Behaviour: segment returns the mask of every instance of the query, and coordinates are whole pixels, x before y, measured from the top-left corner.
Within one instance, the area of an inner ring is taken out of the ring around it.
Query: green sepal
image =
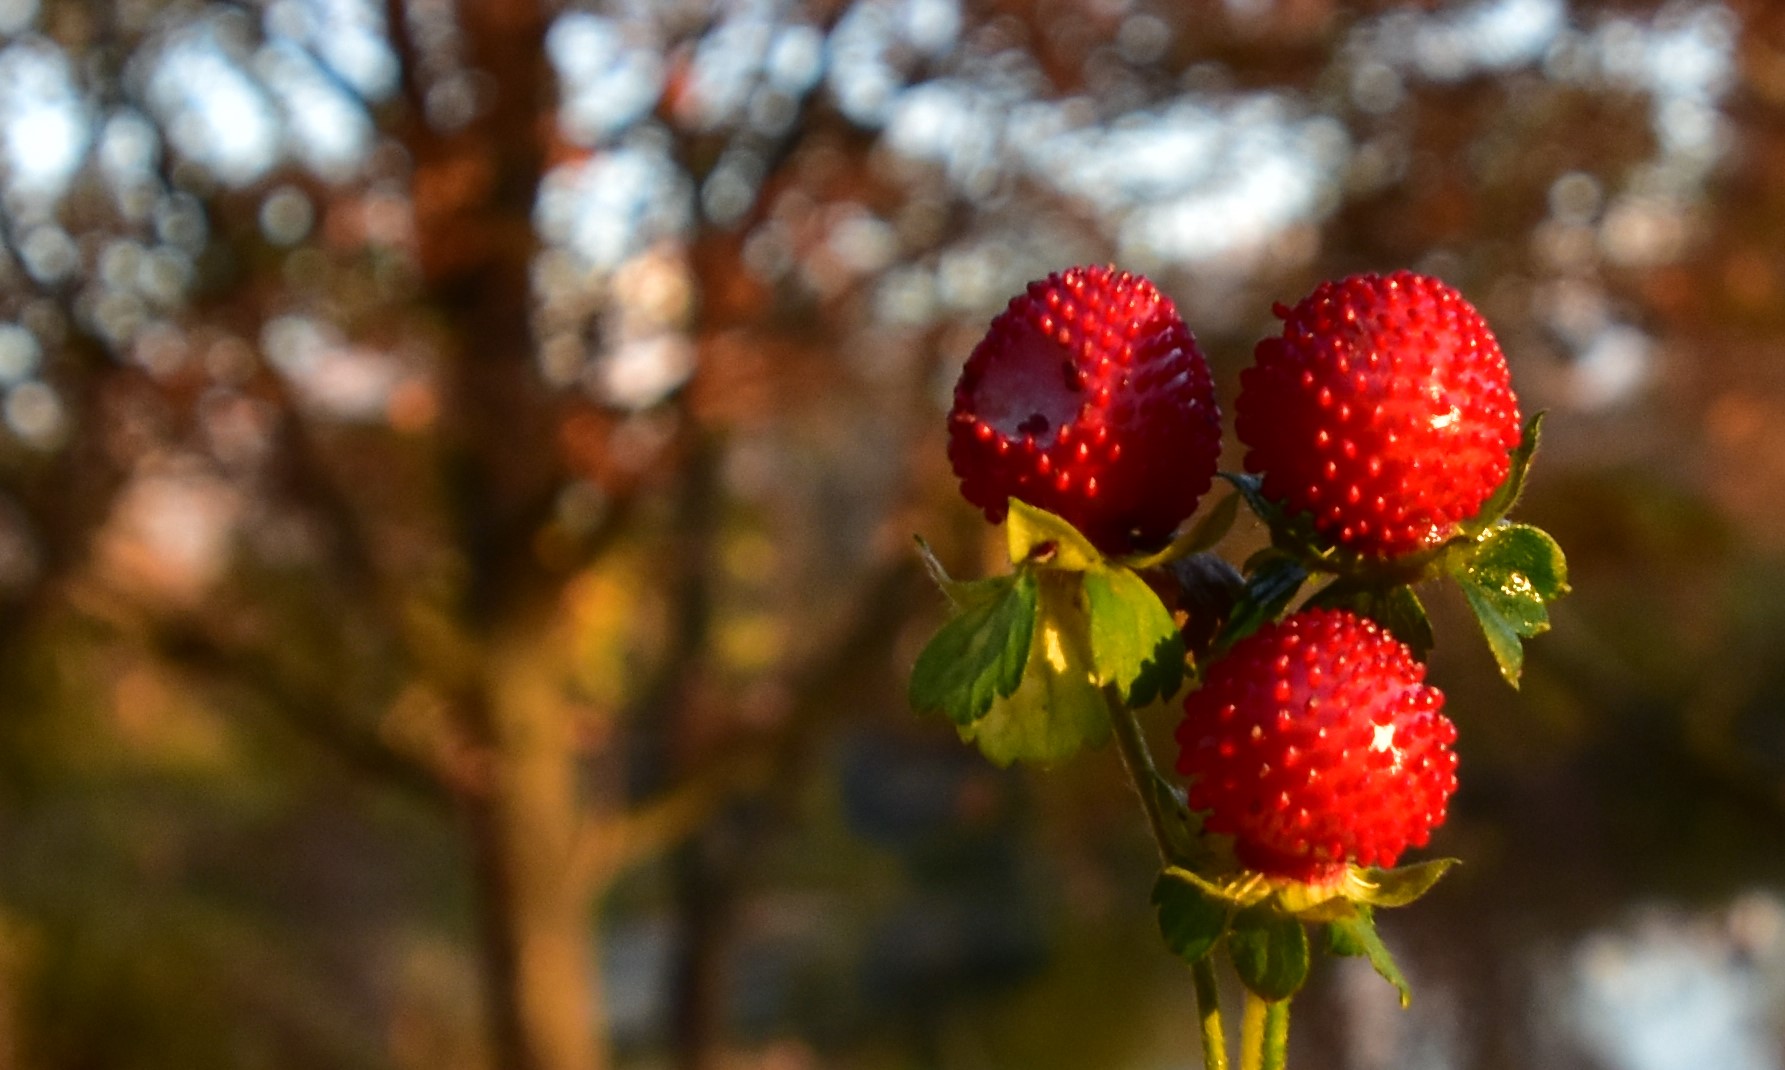
[[[1452,858],[1441,858],[1411,865],[1388,869],[1351,867],[1347,881],[1347,897],[1355,902],[1373,907],[1391,908],[1409,905],[1425,895],[1459,860]]]
[[[1227,904],[1204,893],[1197,884],[1184,878],[1185,871],[1172,866],[1159,873],[1150,899],[1156,911],[1162,937],[1167,947],[1187,964],[1195,964],[1214,947],[1226,930],[1229,908]]]
[[[1273,552],[1258,559],[1257,567],[1248,575],[1244,591],[1216,642],[1217,649],[1223,650],[1254,632],[1265,623],[1279,616],[1307,580],[1309,573],[1302,563],[1292,556],[1281,552]]]
[[[1270,879],[1254,871],[1241,871],[1212,878],[1179,866],[1169,866],[1164,872],[1175,879],[1193,886],[1207,897],[1221,902],[1234,909],[1244,909],[1260,903],[1272,895],[1274,888]]]
[[[1183,531],[1167,546],[1150,554],[1121,558],[1118,563],[1136,571],[1145,571],[1197,553],[1206,552],[1220,542],[1230,530],[1237,517],[1241,495],[1227,495],[1195,524]]]
[[[1459,547],[1450,559],[1449,570],[1477,617],[1502,674],[1509,684],[1517,688],[1522,666],[1522,639],[1536,637],[1550,627],[1548,604],[1569,592],[1566,562],[1561,549],[1548,534],[1533,526],[1503,523],[1481,534],[1474,542]]]
[[[942,713],[959,726],[968,726],[986,716],[997,699],[1014,694],[1022,683],[1036,632],[1039,607],[1037,578],[1026,568],[1010,576],[984,581],[988,586],[971,588],[971,604],[942,626],[921,652],[913,669],[908,694],[911,706],[917,713]]]
[[[1056,515],[1012,497],[1008,503],[1008,515],[1005,526],[1009,554],[1012,565],[1021,565],[1031,561],[1067,571],[1082,571],[1101,564],[1104,559],[1100,551],[1069,522]]]
[[[1250,474],[1219,472],[1220,477],[1232,484],[1254,513],[1265,523],[1271,534],[1273,546],[1294,556],[1315,559],[1327,556],[1312,516],[1306,512],[1288,513],[1283,505],[1264,495],[1262,477]]]
[[[1282,914],[1293,917],[1301,921],[1323,923],[1347,916],[1354,912],[1355,907],[1350,896],[1349,871],[1346,880],[1323,884],[1313,884],[1291,881],[1275,881],[1269,904]]]
[[[1274,530],[1284,522],[1284,512],[1280,505],[1263,494],[1261,477],[1250,474],[1219,472],[1219,476],[1232,484],[1254,513]]]
[[[1176,880],[1195,887],[1205,896],[1235,910],[1265,911],[1307,922],[1324,923],[1350,916],[1362,906],[1393,907],[1408,905],[1424,895],[1457,861],[1453,859],[1440,859],[1392,869],[1366,868],[1350,864],[1339,878],[1314,884],[1269,876],[1249,869],[1208,876],[1176,865],[1165,870]]]
[[[1229,951],[1239,978],[1246,988],[1263,1000],[1275,1002],[1290,998],[1300,989],[1308,974],[1311,956],[1309,940],[1303,923],[1266,909],[1254,908],[1234,917],[1227,939]]]
[[[926,540],[914,534],[919,557],[932,580],[948,599],[957,611],[967,610],[999,597],[1008,585],[1009,577],[995,577],[969,581],[955,580],[949,575]]]
[[[1425,607],[1412,587],[1405,584],[1365,585],[1346,579],[1340,579],[1322,589],[1308,600],[1308,607],[1349,609],[1374,620],[1412,650],[1416,658],[1423,661],[1435,643],[1434,632]]]
[[[1019,669],[1020,684],[1009,695],[996,698],[983,718],[957,726],[962,739],[976,744],[989,760],[1002,767],[1017,761],[1047,764],[1066,759],[1084,748],[1101,746],[1110,737],[1111,725],[1106,700],[1095,675],[1089,643],[1089,626],[1078,575],[1044,568],[1022,573],[1032,576],[1039,592],[1033,638],[1026,663]]]
[[[1378,974],[1397,989],[1401,1006],[1407,1008],[1411,1000],[1411,991],[1406,979],[1377,931],[1371,909],[1363,905],[1352,916],[1330,922],[1326,928],[1328,951],[1335,955],[1366,958]]]
[[[1088,609],[1092,658],[1098,684],[1115,686],[1128,707],[1137,709],[1176,694],[1184,679],[1185,651],[1181,634],[1171,615],[1152,588],[1131,570],[1098,566],[1083,572],[1083,589]]]
[[[1542,424],[1546,415],[1546,411],[1537,411],[1523,428],[1520,444],[1511,451],[1508,475],[1483,505],[1477,516],[1459,526],[1463,534],[1471,538],[1499,523],[1517,503],[1522,494],[1531,462],[1540,444]]]

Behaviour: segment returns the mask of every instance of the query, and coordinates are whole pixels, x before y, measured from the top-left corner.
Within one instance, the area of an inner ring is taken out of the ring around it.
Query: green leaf
[[[1520,443],[1510,454],[1510,465],[1507,477],[1485,503],[1476,517],[1461,526],[1465,534],[1473,536],[1495,525],[1507,515],[1521,497],[1531,461],[1540,444],[1541,429],[1546,413],[1541,410],[1532,416],[1525,426]]]
[[[1486,532],[1454,557],[1450,569],[1481,624],[1504,677],[1516,688],[1522,665],[1522,639],[1538,635],[1549,629],[1548,603],[1568,593],[1566,562],[1558,545],[1543,530],[1526,525],[1503,524]]]
[[[1205,956],[1218,941],[1225,929],[1228,913],[1228,905],[1204,894],[1195,884],[1180,877],[1184,871],[1172,867],[1161,872],[1155,884],[1151,898],[1156,910],[1162,936],[1168,948],[1187,964],[1193,964]]]
[[[1299,561],[1285,554],[1277,553],[1265,558],[1247,578],[1245,591],[1233,611],[1217,644],[1218,649],[1224,649],[1254,632],[1265,623],[1276,618],[1294,597],[1308,577],[1308,571]]]
[[[1088,603],[1092,660],[1098,684],[1114,684],[1130,708],[1139,708],[1176,694],[1183,682],[1185,654],[1182,637],[1173,618],[1155,592],[1137,575],[1128,569],[1097,567],[1083,573],[1083,589]]]
[[[1288,999],[1299,990],[1306,978],[1310,964],[1310,946],[1305,928],[1300,921],[1265,910],[1246,911],[1236,919],[1228,936],[1229,949],[1237,972],[1243,984],[1262,999],[1272,1002]]]
[[[1518,687],[1522,672],[1523,648],[1516,624],[1501,612],[1485,593],[1465,583],[1462,588],[1467,602],[1479,621],[1502,676],[1514,688]]]
[[[1408,983],[1377,931],[1371,910],[1363,906],[1354,916],[1332,922],[1327,926],[1328,948],[1331,953],[1344,956],[1367,958],[1376,972],[1396,988],[1403,1008],[1410,1004],[1411,992]]]
[[[977,603],[944,624],[920,654],[912,673],[909,691],[910,704],[919,713],[942,712],[958,725],[969,725],[987,714],[996,699],[1017,692],[1030,657],[1038,614],[1038,584],[1033,572],[1026,570],[995,581],[1003,591]]]
[[[1009,581],[1009,577],[996,577],[970,581],[953,580],[942,565],[927,542],[920,536],[913,535],[919,555],[929,575],[957,610],[966,610],[993,600],[1002,595]]]
[[[1035,577],[1040,592],[1033,639],[1019,685],[1006,697],[996,698],[983,718],[957,727],[963,740],[974,742],[991,761],[1003,767],[1019,760],[1045,764],[1060,761],[1087,747],[1101,746],[1110,736],[1111,726],[1106,699],[1094,675],[1088,637],[1089,627],[1077,574],[1045,569]]]
[[[1044,562],[1055,568],[1072,571],[1082,571],[1103,562],[1103,556],[1084,535],[1063,518],[1012,497],[1010,501],[1006,529],[1009,554],[1014,566],[1051,553]]]
[[[1151,554],[1122,559],[1121,564],[1136,571],[1144,571],[1191,555],[1209,550],[1224,538],[1237,518],[1240,495],[1227,495],[1195,524],[1181,533],[1166,547]]]
[[[1350,609],[1374,620],[1411,649],[1416,657],[1423,660],[1432,648],[1435,641],[1432,626],[1424,606],[1415,591],[1407,584],[1375,585],[1366,586],[1342,579],[1327,586],[1309,600],[1309,606]]]
[[[1459,860],[1444,858],[1392,869],[1352,869],[1348,881],[1347,895],[1355,901],[1375,907],[1398,907],[1408,905],[1425,895]]]
[[[1569,593],[1566,562],[1561,549],[1545,531],[1529,525],[1507,523],[1481,536],[1467,557],[1463,567],[1476,582],[1491,586],[1508,598],[1548,603]],[[1539,632],[1520,633],[1533,636]]]

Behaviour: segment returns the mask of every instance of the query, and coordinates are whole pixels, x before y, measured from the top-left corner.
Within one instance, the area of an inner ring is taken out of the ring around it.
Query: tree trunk
[[[604,1016],[592,892],[579,877],[573,858],[581,816],[575,778],[573,728],[550,674],[498,659],[480,710],[471,711],[487,730],[491,767],[486,790],[468,800],[469,821],[479,885],[493,1062],[500,1070],[600,1070],[606,1065]]]
[[[544,163],[542,135],[551,123],[554,94],[543,42],[548,19],[538,0],[461,0],[456,7],[462,61],[484,76],[471,120],[439,130],[427,121],[427,65],[410,33],[408,0],[386,0],[387,23],[401,66],[406,115],[404,139],[412,155],[418,268],[432,306],[446,330],[442,365],[443,487],[453,501],[466,573],[455,622],[484,664],[451,688],[463,723],[488,764],[486,781],[464,801],[477,879],[493,1064],[501,1070],[598,1070],[605,1065],[605,1036],[594,934],[594,897],[571,862],[583,813],[576,782],[577,749],[539,620],[556,579],[542,575],[530,540],[563,478],[553,447],[553,402],[535,376],[529,274],[537,248],[531,215]]]

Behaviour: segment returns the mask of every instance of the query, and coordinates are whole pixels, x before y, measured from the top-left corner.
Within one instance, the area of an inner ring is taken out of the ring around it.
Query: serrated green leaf
[[[958,725],[967,725],[985,716],[998,698],[1017,692],[1030,657],[1038,616],[1038,586],[1034,573],[1026,570],[995,581],[1003,590],[967,609],[942,626],[916,660],[909,688],[910,705],[919,713],[942,712]]]
[[[1216,645],[1221,650],[1253,633],[1266,622],[1275,619],[1294,597],[1308,577],[1306,567],[1289,555],[1277,554],[1265,559],[1259,567],[1247,577],[1245,590],[1235,607]]]
[[[1528,421],[1523,431],[1520,444],[1511,452],[1509,470],[1506,478],[1485,503],[1476,517],[1462,525],[1464,534],[1475,535],[1495,525],[1507,515],[1521,497],[1531,462],[1540,444],[1542,424],[1546,415],[1545,411],[1538,411]]]
[[[1237,973],[1247,989],[1266,1001],[1275,1002],[1290,998],[1299,990],[1306,979],[1310,964],[1310,947],[1305,927],[1300,921],[1264,909],[1246,912],[1235,918],[1227,938],[1230,952]]]
[[[1151,554],[1122,559],[1119,563],[1136,571],[1144,571],[1212,548],[1228,533],[1237,517],[1241,496],[1234,494],[1225,497],[1211,509],[1195,524],[1181,533],[1166,547]]]
[[[1466,600],[1479,622],[1503,678],[1514,688],[1518,687],[1522,671],[1523,651],[1522,642],[1516,624],[1505,616],[1494,602],[1481,590],[1469,584],[1461,584]]]
[[[1039,594],[1033,639],[1018,687],[1006,697],[996,698],[983,718],[957,727],[962,739],[976,744],[989,760],[1002,767],[1018,761],[1047,764],[1062,760],[1088,747],[1102,746],[1112,733],[1107,702],[1094,676],[1089,645],[1089,626],[1077,574],[1044,569],[1036,578]]]
[[[1350,609],[1375,621],[1409,647],[1417,658],[1424,660],[1435,642],[1432,626],[1424,606],[1415,591],[1407,584],[1373,585],[1342,579],[1329,585],[1308,600],[1308,605],[1314,607]]]
[[[1327,926],[1328,950],[1335,955],[1366,958],[1378,974],[1394,986],[1398,992],[1401,1005],[1404,1009],[1410,1004],[1411,992],[1408,983],[1377,931],[1371,911],[1363,906],[1354,916],[1332,922]]]
[[[1097,567],[1083,573],[1083,587],[1089,614],[1092,662],[1098,684],[1114,684],[1130,708],[1139,708],[1177,693],[1183,682],[1185,653],[1181,635],[1171,615],[1154,591],[1137,574],[1126,569]]]
[[[1206,895],[1194,884],[1181,876],[1185,871],[1173,867],[1161,872],[1154,886],[1152,897],[1163,939],[1169,949],[1187,964],[1193,964],[1205,956],[1219,940],[1225,929],[1229,910],[1228,905]]]
[[[1522,666],[1522,638],[1532,638],[1549,629],[1548,603],[1568,592],[1566,562],[1558,545],[1543,530],[1526,525],[1504,524],[1490,530],[1455,555],[1450,569],[1482,626],[1504,677],[1516,687]]]
[[[1484,533],[1465,556],[1463,568],[1476,582],[1492,588],[1509,599],[1534,600],[1543,605],[1569,593],[1565,556],[1553,538],[1541,529],[1524,524],[1506,524]]]
[[[969,581],[954,580],[947,572],[927,542],[920,536],[913,535],[921,560],[931,578],[957,610],[966,610],[993,600],[1002,595],[1008,583],[1009,577],[995,577]]]
[[[1071,571],[1081,571],[1102,563],[1103,556],[1088,539],[1065,519],[1012,497],[1009,502],[1006,532],[1010,559],[1014,565],[1020,565],[1045,552],[1052,552],[1046,562],[1050,567]]]
[[[1375,907],[1398,907],[1408,905],[1425,895],[1459,860],[1452,858],[1443,858],[1391,869],[1353,869],[1349,876],[1347,893],[1353,900]]]

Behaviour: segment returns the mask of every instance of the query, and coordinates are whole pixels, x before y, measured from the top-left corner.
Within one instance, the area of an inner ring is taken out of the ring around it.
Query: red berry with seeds
[[[1177,769],[1189,779],[1189,806],[1207,812],[1206,829],[1234,838],[1237,857],[1246,867],[1275,876],[1319,884],[1342,875],[1348,862],[1390,867],[1407,846],[1425,846],[1430,830],[1442,823],[1456,784],[1455,726],[1442,715],[1443,693],[1424,684],[1424,668],[1401,643],[1371,621],[1344,610],[1307,610],[1259,629],[1209,668],[1201,688],[1189,695],[1177,737],[1181,750]]]
[[[1452,288],[1438,280],[1404,271],[1385,276],[1362,275],[1323,284],[1293,309],[1276,308],[1284,323],[1282,335],[1257,345],[1254,366],[1243,372],[1237,405],[1237,435],[1248,447],[1246,470],[1263,474],[1265,495],[1312,517],[1317,530],[1330,541],[1361,556],[1389,558],[1437,545],[1453,534],[1458,523],[1474,517],[1509,472],[1509,453],[1520,441],[1520,418],[1503,352],[1480,314]]]
[[[967,361],[957,385],[950,420],[949,455],[965,497],[995,523],[1003,521],[1011,497],[1058,514],[1079,529],[1104,553],[1118,555],[1163,544],[1211,485],[1220,443],[1219,418],[1207,362],[1172,303],[1144,277],[1096,266],[1072,268],[1032,283],[999,314]]]

